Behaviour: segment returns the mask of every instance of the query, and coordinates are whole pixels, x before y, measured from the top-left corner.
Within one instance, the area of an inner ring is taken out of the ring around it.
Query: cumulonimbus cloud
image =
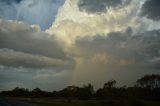
[[[142,75],[146,74],[155,73],[159,73],[160,57],[160,36],[160,25],[157,21],[156,24],[151,20],[146,19],[139,16],[139,13],[143,12],[144,6],[147,2],[147,1],[143,4],[144,1],[136,0],[124,0],[120,3],[121,0],[112,0],[114,1],[108,0],[109,4],[98,2],[98,0],[85,0],[66,0],[63,6],[59,10],[55,20],[50,28],[45,32],[40,30],[38,26],[34,25],[30,26],[22,22],[12,21],[8,21],[0,20],[0,63],[7,67],[11,66],[13,67],[32,68],[31,70],[35,69],[44,69],[44,73],[40,70],[36,76],[37,77],[32,78],[38,81],[43,81],[39,79],[44,79],[47,83],[49,79],[55,78],[55,71],[49,71],[57,69],[64,70],[66,71],[58,74],[64,80],[63,76],[71,76],[73,84],[87,83],[90,82],[94,84],[98,87],[107,80],[114,78],[119,81],[126,84],[130,82],[134,82],[136,78]],[[36,3],[33,2],[28,5],[32,9]],[[107,5],[109,7],[106,12]],[[47,69],[48,66],[51,69]],[[71,71],[67,71],[65,70],[73,70]],[[30,76],[32,73],[30,71]],[[95,6],[98,4],[98,7]],[[119,6],[115,7],[112,6]]]
[[[160,30],[146,31],[141,33],[135,34],[133,34],[129,27],[128,31],[122,32],[112,32],[108,34],[106,35],[108,36],[101,35],[97,35],[93,37],[89,36],[81,38],[79,38],[76,42],[74,46],[71,50],[70,54],[75,57],[76,64],[73,77],[72,83],[76,84],[78,83],[79,84],[90,82],[94,83],[97,87],[101,85],[98,85],[105,81],[113,78],[121,82],[120,86],[121,85],[125,83],[129,84],[133,81],[134,81],[137,76],[142,75],[148,73],[148,74],[153,73],[159,73],[160,53],[160,39],[159,34],[160,36]],[[126,78],[130,80],[131,81],[126,81]]]
[[[94,37],[87,37],[77,40],[75,44],[75,55],[80,56],[86,58],[86,57],[91,58],[97,55],[98,54],[104,54],[107,56],[99,55],[103,57],[103,58],[106,57],[106,59],[103,59],[107,61],[107,63],[104,61],[105,64],[115,64],[113,65],[120,64],[125,65],[125,64],[122,63],[126,61],[126,65],[130,64],[138,64],[142,63],[143,65],[147,64],[146,65],[150,66],[149,63],[153,65],[152,60],[154,60],[160,56],[159,50],[160,46],[160,42],[159,44],[160,39],[159,34],[160,36],[160,30],[147,31],[142,33],[139,33],[135,35],[132,35],[132,33],[130,29],[128,29],[127,32],[113,32],[109,34],[107,35],[109,36],[98,35]],[[157,59],[158,62],[159,59]],[[79,52],[82,51],[84,52]],[[128,60],[128,64],[127,63]]]
[[[90,36],[94,36],[98,34],[102,35],[104,34],[105,35],[108,33],[113,32],[126,30],[128,27],[132,27],[133,31],[137,32],[141,27],[141,25],[139,17],[137,15],[140,5],[139,1],[137,0],[131,2],[126,5],[122,6],[118,9],[110,8],[107,13],[104,13],[102,10],[101,14],[95,14],[93,13],[89,14],[85,11],[80,11],[78,5],[81,0],[66,0],[66,1],[62,7],[60,8],[55,21],[53,24],[47,31],[48,32],[52,34],[59,35],[56,37],[60,38],[60,40],[66,43],[66,42],[70,44],[74,43],[75,39],[79,37]],[[70,30],[73,29],[75,30]]]

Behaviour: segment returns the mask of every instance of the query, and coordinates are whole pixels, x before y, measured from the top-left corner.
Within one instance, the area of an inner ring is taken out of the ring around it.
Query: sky
[[[31,89],[39,87],[41,89],[50,91],[59,90],[69,85],[74,85],[81,86],[88,83],[93,84],[95,88],[99,88],[103,86],[103,84],[109,80],[113,79],[117,80],[117,86],[121,86],[125,85],[129,86],[134,85],[137,79],[147,74],[160,74],[160,0],[0,0],[0,91],[13,89],[18,86]]]

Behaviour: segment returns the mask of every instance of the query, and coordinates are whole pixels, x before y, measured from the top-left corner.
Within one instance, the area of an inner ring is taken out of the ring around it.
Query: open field
[[[135,100],[102,100],[104,101],[100,100],[102,101],[92,100],[69,100],[61,99],[45,98],[9,98],[16,101],[23,101],[23,102],[36,104],[42,106],[160,106],[160,102],[156,101],[158,102],[149,101]]]

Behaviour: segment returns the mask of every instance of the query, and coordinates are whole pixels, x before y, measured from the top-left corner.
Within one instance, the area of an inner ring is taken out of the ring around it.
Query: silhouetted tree
[[[111,88],[115,86],[116,82],[115,80],[109,80],[108,82],[104,84],[104,89],[107,88]]]
[[[104,84],[103,88],[98,89],[96,93],[97,94],[95,94],[97,99],[114,99],[112,98],[116,97],[116,92],[118,92],[118,89],[114,87],[116,83],[116,81],[114,80],[110,80]]]
[[[85,85],[81,88],[80,88],[78,92],[79,92],[79,98],[82,99],[88,99],[93,97],[94,91],[93,85],[89,84],[87,85]]]
[[[52,95],[52,93],[50,92],[44,91],[39,88],[36,88],[32,90],[31,93],[32,97],[37,97],[35,98],[42,97],[51,97]]]
[[[156,88],[160,88],[160,75],[145,75],[145,76],[141,78],[138,80],[136,81],[138,82],[136,82],[139,87],[146,88],[155,89]]]
[[[104,84],[102,88],[99,88],[95,93],[93,86],[94,85],[88,84],[81,87],[73,86],[69,86],[59,91],[49,92],[41,90],[40,88],[36,88],[31,91],[27,90],[29,89],[21,88],[17,87],[10,91],[2,91],[0,94],[0,96],[15,97],[31,97],[35,98],[44,97],[50,97],[67,99],[70,103],[73,99],[79,99],[84,100],[93,99],[95,98],[99,100],[111,100],[111,101],[115,100],[119,100],[123,99],[125,100],[129,99],[129,102],[131,99],[131,103],[132,105],[132,100],[158,100],[159,102],[160,98],[160,75],[145,75],[145,76],[137,80],[136,85],[137,86],[129,87],[119,87],[121,88],[114,86],[116,85],[116,81],[114,80],[110,80]]]

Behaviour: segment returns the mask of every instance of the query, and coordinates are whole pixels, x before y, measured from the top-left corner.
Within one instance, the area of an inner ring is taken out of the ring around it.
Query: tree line
[[[83,87],[73,86],[69,86],[59,91],[55,91],[51,92],[44,91],[38,88],[36,88],[30,91],[30,90],[23,88],[16,87],[15,89],[8,91],[2,91],[0,94],[1,97],[19,97],[38,98],[50,97],[55,98],[61,98],[71,100],[73,99],[86,100],[94,99],[99,100],[104,100],[109,99],[107,100],[124,99],[129,99],[127,98],[135,99],[154,100],[160,101],[160,75],[146,75],[141,78],[137,80],[135,85],[131,87],[125,87],[127,86],[120,87],[116,87],[116,80],[110,80],[103,85],[103,87],[95,91],[93,85],[91,84],[84,85]]]

